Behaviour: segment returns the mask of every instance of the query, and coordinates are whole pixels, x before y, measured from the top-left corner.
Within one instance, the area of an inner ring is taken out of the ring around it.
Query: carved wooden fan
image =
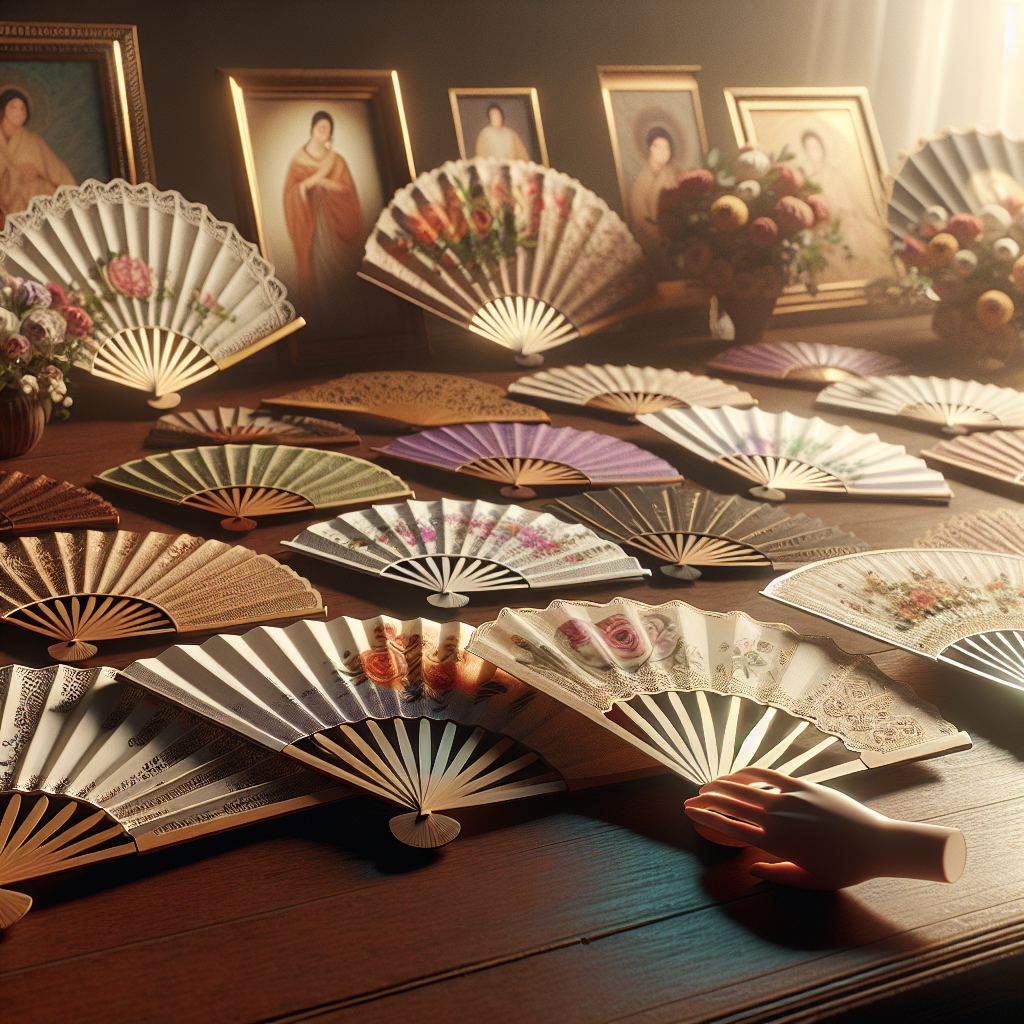
[[[220,407],[216,409],[201,409],[190,412],[166,414],[158,419],[144,442],[147,448],[186,448],[199,442],[226,444],[251,443],[281,444],[310,447],[359,445],[360,439],[355,432],[339,423],[310,417],[271,414],[243,407]]]
[[[4,665],[0,670],[0,886],[118,857],[148,851],[254,821],[353,795],[348,789],[115,677],[115,669],[56,666],[40,669]],[[13,924],[31,908],[32,898],[14,890],[0,889],[0,929]]]
[[[403,621],[385,616],[361,621],[345,617],[326,623],[304,621],[285,628],[259,628],[240,636],[217,636],[198,646],[174,646],[159,657],[137,661],[123,675],[261,745],[406,809],[391,821],[391,831],[405,844],[424,847],[442,846],[456,837],[461,825],[441,811],[532,796],[657,771],[655,762],[607,739],[564,707],[465,651],[472,627],[457,622],[441,624],[424,619]]]
[[[92,492],[63,481],[57,481],[44,476],[33,476],[16,471],[0,471],[0,535],[16,535],[59,529],[118,526],[119,516],[116,508]]]
[[[1024,431],[994,431],[986,434],[977,434],[940,441],[920,453],[927,460],[950,466],[1019,487],[1024,487]]]
[[[929,529],[922,538],[915,540],[914,547],[925,548],[968,549],[1024,556],[1024,509],[1013,509],[1001,508],[952,517]]]
[[[413,493],[396,475],[366,460],[339,453],[288,446],[226,444],[178,450],[133,461],[95,475],[98,480],[172,504],[187,505],[222,515],[221,527],[244,533],[257,525],[254,517],[316,510],[407,496]]]
[[[702,575],[697,567],[786,569],[843,553],[864,550],[869,546],[856,536],[803,514],[791,515],[764,503],[750,501],[735,495],[722,495],[691,486],[651,485],[592,491],[555,501],[543,508],[562,518],[581,523],[610,538],[640,550],[666,563],[660,567],[663,574],[690,581]]]
[[[96,654],[95,641],[168,633],[209,631],[252,622],[326,614],[319,595],[306,580],[268,556],[243,548],[184,534],[78,531],[23,538],[0,546],[0,620],[57,639],[47,650],[56,660],[77,661]]]
[[[351,374],[262,401],[264,406],[356,412],[392,420],[416,427],[433,427],[475,422],[549,422],[548,414],[540,409],[509,400],[502,388],[463,376],[415,371],[380,371]]]
[[[720,372],[794,384],[813,386],[860,377],[898,373],[904,369],[900,360],[894,356],[852,347],[805,342],[782,342],[750,344],[729,349],[707,362],[707,368]]]

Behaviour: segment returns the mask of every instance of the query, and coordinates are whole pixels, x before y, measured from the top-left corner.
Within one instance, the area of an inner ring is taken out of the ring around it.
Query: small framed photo
[[[288,338],[287,351],[292,361],[326,363],[359,358],[369,341],[397,355],[429,352],[424,314],[418,307],[357,277],[368,235],[395,191],[413,181],[415,170],[397,75],[389,70],[221,69],[217,70],[232,125],[230,136],[233,175],[238,203],[238,227],[271,262],[307,327]]]
[[[460,158],[491,157],[502,159],[523,159],[550,167],[541,118],[537,89],[533,88],[448,89],[457,136]]]
[[[886,161],[866,88],[783,87],[777,88],[726,88],[724,92],[738,146],[751,145],[778,156],[785,148],[795,156],[791,164],[819,185],[850,253],[829,253],[829,266],[819,275],[817,295],[811,295],[803,285],[789,286],[776,304],[776,313],[867,305],[866,285],[873,280],[896,275],[887,228],[885,191]]]
[[[52,195],[60,185],[75,185],[92,178],[105,182],[120,176],[134,184],[144,181],[156,183],[136,29],[134,25],[4,22],[0,23],[0,211],[0,226],[8,215],[24,210],[36,194]]]

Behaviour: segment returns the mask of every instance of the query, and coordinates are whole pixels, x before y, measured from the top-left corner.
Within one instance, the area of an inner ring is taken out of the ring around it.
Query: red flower
[[[564,636],[574,650],[582,646],[591,642],[590,632],[582,620],[572,619],[564,623],[558,627],[558,632]]]
[[[4,343],[4,351],[7,358],[13,361],[23,360],[27,358],[31,352],[32,347],[28,338],[20,334],[10,334]]]
[[[638,629],[625,614],[614,614],[596,624],[601,631],[605,642],[613,654],[627,669],[634,670],[650,658],[653,649],[650,637],[645,628]]]
[[[66,306],[60,310],[67,323],[67,334],[73,337],[87,337],[94,327],[92,318],[82,308],[75,306]]]
[[[791,235],[813,226],[815,219],[814,213],[808,204],[802,200],[792,195],[787,195],[778,201],[775,207],[775,219],[784,234]]]
[[[474,233],[481,238],[485,237],[489,234],[492,224],[492,216],[488,211],[482,208],[475,208],[470,215],[470,225]]]
[[[715,183],[715,176],[709,169],[700,168],[684,173],[679,179],[675,191],[679,195],[687,197],[695,197],[703,194],[712,188]]]
[[[770,217],[758,217],[748,225],[747,232],[751,243],[760,248],[767,248],[775,242],[779,233],[778,225]]]
[[[771,187],[775,194],[781,196],[797,196],[804,183],[803,175],[796,169],[785,164],[777,164],[774,169],[778,177]]]
[[[826,201],[821,195],[815,194],[811,194],[805,201],[814,213],[816,224],[827,223],[830,219],[830,210]]]
[[[50,307],[61,311],[68,305],[67,296],[63,288],[56,284],[51,283],[46,285],[51,297]]]
[[[937,599],[935,595],[929,592],[920,590],[910,591],[909,598],[912,604],[917,608],[922,610],[929,608],[936,603]]]
[[[963,246],[982,237],[984,233],[984,226],[981,220],[972,214],[959,213],[951,217],[945,231],[954,236],[959,244]]]
[[[147,298],[152,294],[154,287],[154,271],[139,257],[124,254],[114,257],[103,269],[104,276],[112,289],[126,296],[136,298]]]
[[[425,246],[432,246],[437,242],[438,232],[432,225],[417,214],[406,214],[405,219],[408,230],[412,233],[416,240]]]
[[[926,260],[927,254],[927,246],[913,235],[907,234],[903,240],[904,249],[900,253],[900,258],[905,265],[909,267],[919,267],[923,265]]]

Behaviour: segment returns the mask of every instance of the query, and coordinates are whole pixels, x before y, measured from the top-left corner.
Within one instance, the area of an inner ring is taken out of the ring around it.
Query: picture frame
[[[887,162],[866,87],[734,87],[723,90],[737,146],[751,145],[777,154],[786,144],[796,156],[792,164],[822,185],[824,198],[839,221],[844,241],[854,253],[853,261],[836,255],[820,276],[817,293],[812,295],[804,284],[788,286],[777,301],[774,313],[779,314],[868,305],[867,286],[875,278],[898,276],[889,245],[886,215]]]
[[[25,209],[34,194],[51,194],[62,184],[78,184],[92,177],[105,182],[120,177],[136,185],[143,181],[157,184],[137,33],[135,25],[2,21],[0,25],[0,99],[9,94],[0,113],[2,123],[12,100],[22,99],[24,121],[18,125],[19,104],[12,106],[11,134],[5,127],[6,144],[17,151],[13,159],[21,167],[27,163],[37,168],[31,178],[23,172],[0,188],[0,212],[4,216]]]
[[[291,364],[357,363],[368,345],[385,347],[394,355],[422,355],[430,352],[425,316],[420,308],[357,277],[365,242],[379,214],[397,190],[412,182],[416,174],[397,72],[385,70],[219,68],[217,73],[229,126],[229,158],[238,208],[237,227],[270,261],[307,327],[291,336],[282,348]]]
[[[531,87],[513,88],[449,88],[448,92],[455,126],[460,158],[464,160],[479,156],[499,156],[505,158],[527,158],[546,167],[550,167],[539,103],[538,90]],[[491,122],[491,107],[497,107],[501,114],[500,122]],[[473,152],[469,154],[466,142],[467,136],[473,143]],[[497,132],[511,133],[508,140],[501,138]]]

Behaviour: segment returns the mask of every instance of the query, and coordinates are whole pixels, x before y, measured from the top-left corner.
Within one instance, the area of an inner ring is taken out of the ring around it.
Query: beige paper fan
[[[57,481],[44,476],[32,476],[16,471],[0,472],[0,535],[17,535],[51,530],[118,526],[119,516],[116,508],[92,492],[63,481]]]
[[[271,414],[243,407],[221,407],[214,409],[201,409],[190,412],[166,414],[158,419],[144,442],[147,448],[173,448],[190,447],[198,443],[238,444],[245,443],[284,444],[305,447],[320,447],[358,445],[361,439],[353,430],[333,421],[309,417]]]
[[[1003,509],[985,510],[974,513],[952,517],[929,529],[922,538],[916,539],[913,546],[921,548],[967,549],[990,552],[997,552],[1024,557],[1024,509]]]
[[[977,434],[941,441],[920,453],[925,459],[1013,485],[1018,488],[1024,487],[1024,431],[999,431],[983,434]]]

